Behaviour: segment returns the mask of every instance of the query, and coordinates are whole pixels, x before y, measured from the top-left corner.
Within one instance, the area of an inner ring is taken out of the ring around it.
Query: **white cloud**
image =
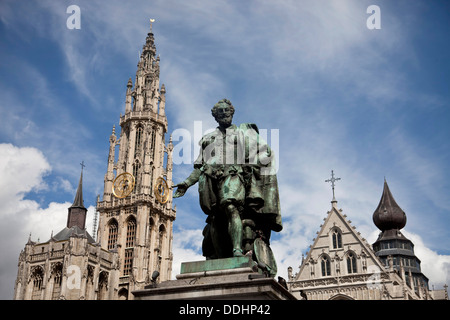
[[[201,247],[203,238],[202,234],[202,230],[198,229],[181,229],[181,230],[174,232],[173,239],[172,254],[173,252],[172,275],[172,279],[175,279],[176,275],[180,274],[180,268],[182,262],[188,262],[206,260],[201,254]]]
[[[31,191],[46,188],[43,177],[50,172],[51,168],[41,151],[34,148],[20,148],[16,147],[11,144],[0,144],[0,172],[1,170],[0,189],[2,190],[0,202],[5,203],[18,199],[22,199],[24,194]]]
[[[443,285],[450,283],[450,255],[442,255],[431,249],[426,246],[421,236],[404,230],[400,231],[410,240],[414,243],[414,252],[416,256],[421,260],[421,269],[424,275],[428,277],[429,281],[429,286],[431,290],[434,284],[435,289],[442,289]]]
[[[39,205],[35,201],[23,199],[29,191],[41,189],[45,184],[43,178],[51,169],[47,161],[41,152],[34,148],[19,148],[9,144],[0,144],[0,175],[3,179],[0,179],[0,216],[2,223],[0,226],[0,246],[3,257],[0,262],[0,270],[2,270],[0,277],[1,298],[6,299],[11,298],[13,294],[15,277],[17,273],[17,261],[20,251],[26,242],[28,230],[23,228],[30,223],[31,213],[35,212],[39,209]]]
[[[2,256],[0,263],[0,299],[11,299],[14,291],[14,284],[17,274],[17,263],[20,251],[24,248],[30,233],[33,241],[45,242],[49,239],[53,230],[54,235],[65,227],[67,222],[67,214],[70,202],[61,203],[51,202],[45,209],[36,201],[25,198],[27,194],[32,191],[39,193],[49,189],[44,179],[51,170],[51,167],[41,151],[35,148],[24,147],[20,148],[10,144],[0,144],[0,191],[0,218],[3,222],[0,226],[0,249]],[[92,229],[92,220],[88,217],[93,214],[95,207],[89,206],[88,211],[87,228],[90,233]]]
[[[55,191],[56,191],[59,189],[61,189],[71,194],[75,194],[76,189],[73,187],[71,182],[64,178],[60,177],[59,176],[53,184],[52,190]]]

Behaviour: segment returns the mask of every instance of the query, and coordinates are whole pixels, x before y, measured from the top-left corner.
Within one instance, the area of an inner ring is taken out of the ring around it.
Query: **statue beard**
[[[221,117],[216,117],[215,119],[221,127],[227,128],[228,127],[232,124],[232,116],[225,116]]]

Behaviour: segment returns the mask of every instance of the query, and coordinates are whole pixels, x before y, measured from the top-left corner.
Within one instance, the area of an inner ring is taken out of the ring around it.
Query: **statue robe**
[[[233,204],[240,210],[242,219],[252,219],[261,230],[272,230],[278,232],[282,230],[282,226],[278,188],[274,155],[267,143],[261,137],[255,124],[244,123],[239,126],[233,125],[224,133],[218,129],[202,137],[199,143],[201,149],[200,154],[194,165],[199,184],[200,205],[205,214],[210,215],[220,214],[222,205]],[[191,186],[195,182],[188,179],[184,182]]]

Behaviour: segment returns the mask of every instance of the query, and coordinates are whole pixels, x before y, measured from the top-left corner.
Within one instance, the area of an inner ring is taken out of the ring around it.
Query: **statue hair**
[[[231,110],[234,115],[235,109],[230,100],[226,99],[222,99],[215,104],[211,110],[213,117],[216,117],[216,111],[221,105],[226,104],[228,108],[232,109]]]

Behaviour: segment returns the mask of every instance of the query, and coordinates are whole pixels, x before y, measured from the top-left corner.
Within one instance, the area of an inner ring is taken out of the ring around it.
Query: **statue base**
[[[238,257],[181,263],[180,275],[176,275],[176,280],[171,280],[148,286],[143,289],[132,292],[135,300],[296,300],[296,298],[285,288],[272,278],[267,276],[260,271],[251,257],[244,256]]]

